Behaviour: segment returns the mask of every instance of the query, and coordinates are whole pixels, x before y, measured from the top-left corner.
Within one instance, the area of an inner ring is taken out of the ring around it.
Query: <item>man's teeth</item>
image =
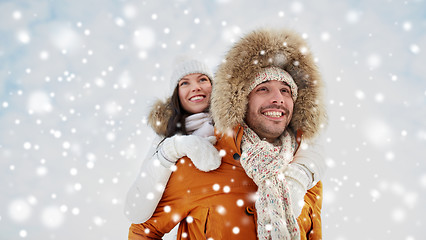
[[[276,117],[280,117],[282,116],[282,112],[269,111],[267,112],[262,113],[267,116]]]
[[[193,97],[189,100],[195,101],[203,99],[205,97],[200,96],[196,96],[194,97]]]

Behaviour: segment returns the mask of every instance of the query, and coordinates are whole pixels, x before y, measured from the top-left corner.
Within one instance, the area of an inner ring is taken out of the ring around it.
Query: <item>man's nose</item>
[[[271,102],[277,104],[283,104],[284,102],[284,96],[282,95],[280,90],[278,89],[273,89],[271,92]]]

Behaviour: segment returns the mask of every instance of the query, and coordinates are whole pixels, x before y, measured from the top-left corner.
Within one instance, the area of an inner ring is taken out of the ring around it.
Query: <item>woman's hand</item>
[[[177,162],[177,160],[185,156],[191,159],[193,163],[199,170],[207,172],[216,169],[220,166],[221,162],[221,157],[219,153],[212,143],[216,141],[215,136],[206,138],[198,136],[192,135],[175,135],[175,136],[165,139],[158,149],[158,158],[163,166],[170,167]]]

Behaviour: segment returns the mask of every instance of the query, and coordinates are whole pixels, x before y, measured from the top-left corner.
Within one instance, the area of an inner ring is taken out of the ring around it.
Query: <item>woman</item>
[[[172,96],[168,99],[167,103],[157,102],[150,113],[149,122],[158,135],[154,141],[150,151],[141,168],[140,173],[127,194],[125,209],[125,214],[132,223],[141,223],[150,218],[161,198],[165,186],[173,170],[174,165],[178,159],[184,156],[189,156],[194,164],[199,170],[208,171],[215,169],[220,166],[221,158],[212,144],[216,141],[208,112],[212,84],[211,80],[213,75],[208,67],[203,62],[193,59],[183,57],[174,69],[171,79],[174,89]]]
[[[151,217],[160,200],[171,173],[175,163],[180,157],[189,156],[183,160],[190,159],[197,168],[204,171],[215,170],[220,164],[220,156],[217,162],[218,152],[210,142],[214,142],[213,131],[210,117],[206,112],[208,107],[211,89],[211,82],[205,80],[203,76],[211,80],[212,76],[200,62],[193,60],[192,64],[182,65],[189,66],[198,65],[198,71],[190,71],[192,75],[187,76],[188,72],[180,64],[176,67],[172,76],[172,80],[177,82],[173,95],[166,103],[157,103],[151,112],[149,117],[150,123],[156,133],[166,137],[151,158],[144,161],[140,174],[128,194],[126,204],[126,214],[133,223],[139,223],[144,222]],[[294,163],[309,180],[301,194],[293,194],[291,197],[293,201],[298,202],[302,199],[308,189],[314,185],[320,179],[324,168],[309,169],[302,165]],[[306,151],[299,150],[296,154],[295,158],[303,159],[305,163],[317,158],[318,151],[311,147]],[[130,230],[129,239],[139,239],[145,232],[144,227],[138,224],[133,224]],[[173,219],[174,226],[163,226],[155,235],[155,238],[172,228],[187,216],[180,216],[181,218]],[[203,209],[197,209],[189,214],[195,223],[198,217],[207,216]],[[241,196],[238,200],[244,199],[242,207],[248,211],[252,211],[254,202],[249,202],[253,199],[245,199]],[[293,204],[294,211],[298,217],[303,207],[297,204]],[[178,237],[184,234],[195,234],[183,226]],[[174,206],[161,205],[157,206],[166,211],[174,210]],[[246,225],[245,229],[256,230],[255,225]],[[246,187],[255,192],[257,188],[254,184]],[[198,82],[201,87],[194,91],[195,82]],[[198,178],[207,178],[211,175],[200,174]],[[209,217],[214,216],[213,211],[207,210]],[[186,136],[175,136],[176,132]],[[184,146],[178,146],[180,142],[185,142]],[[324,159],[316,159],[315,162],[320,162]],[[251,180],[242,178],[242,182]],[[216,224],[217,232],[221,231]],[[208,226],[201,222],[200,226]],[[243,169],[241,174],[246,177]],[[238,187],[231,187],[232,191]],[[206,139],[199,136],[207,137],[212,136]],[[180,162],[179,167],[184,168]],[[184,141],[178,140],[185,137]],[[230,201],[233,205],[236,201]],[[239,179],[235,177],[230,180]],[[219,209],[224,209],[222,205]],[[253,221],[251,216],[249,221]],[[233,232],[238,230],[232,229]]]

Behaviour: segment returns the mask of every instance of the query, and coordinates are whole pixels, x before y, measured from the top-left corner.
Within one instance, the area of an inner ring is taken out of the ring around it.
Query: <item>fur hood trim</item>
[[[295,32],[288,30],[259,29],[250,33],[234,44],[227,54],[224,61],[219,67],[214,80],[210,109],[216,129],[225,134],[244,121],[248,100],[250,82],[262,68],[274,66],[284,69],[292,76],[298,87],[298,97],[294,105],[293,117],[289,125],[294,131],[299,130],[303,131],[303,137],[309,139],[315,137],[326,124],[327,119],[325,105],[323,97],[323,83],[317,66],[306,42]]]
[[[169,97],[165,102],[160,100],[157,100],[152,107],[148,117],[148,123],[152,128],[158,135],[164,136],[166,135],[167,127],[168,120],[169,120],[172,114],[172,110],[170,106],[170,102],[171,100]]]

